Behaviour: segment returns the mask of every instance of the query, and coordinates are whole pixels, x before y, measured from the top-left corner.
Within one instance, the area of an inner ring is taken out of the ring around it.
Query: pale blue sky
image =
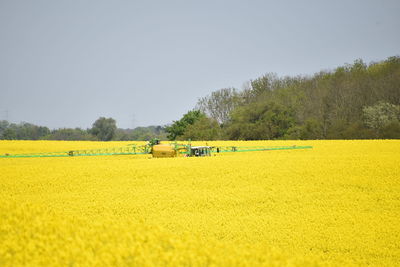
[[[0,0],[0,118],[16,122],[25,121],[54,128],[63,127],[89,127],[99,116],[114,117],[121,128],[170,123],[194,107],[198,98],[224,87],[235,87],[240,89],[245,82],[268,72],[274,72],[280,75],[314,74],[322,69],[329,70],[359,58],[367,62],[381,60],[400,54],[400,1],[226,1],[86,1]]]

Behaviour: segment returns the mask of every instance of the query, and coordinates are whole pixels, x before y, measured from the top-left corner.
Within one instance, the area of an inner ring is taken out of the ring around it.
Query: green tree
[[[228,139],[256,140],[259,139],[275,139],[284,138],[288,131],[294,124],[294,113],[291,108],[274,102],[266,102],[263,101],[259,102],[253,103],[237,109],[232,115],[232,121],[227,127],[226,131]]]
[[[37,140],[42,139],[42,138],[50,133],[50,131],[47,127],[39,126],[30,123],[24,122],[18,125],[11,124],[10,127],[14,128],[16,132],[17,137],[16,138],[20,140]]]
[[[196,140],[219,140],[221,137],[221,129],[218,122],[215,120],[211,118],[206,117],[202,117],[192,124],[187,126],[182,136],[182,140],[183,139],[189,140],[187,139]]]
[[[315,139],[323,139],[322,126],[320,122],[318,120],[309,118],[306,121],[303,125],[299,126],[298,125],[294,126],[289,129],[288,130],[285,136],[285,139],[300,139],[304,140]]]
[[[1,138],[7,140],[13,140],[17,138],[17,135],[15,129],[11,128],[6,128],[3,132]]]
[[[3,132],[8,128],[10,124],[9,122],[5,120],[1,120],[0,123],[0,139],[5,139],[1,136],[3,136]]]
[[[198,120],[207,116],[202,112],[198,110],[192,110],[183,115],[183,117],[178,121],[174,121],[172,125],[166,127],[165,131],[169,134],[167,136],[169,140],[175,140],[178,138],[183,136],[187,127],[193,124]]]
[[[44,139],[51,140],[97,140],[97,138],[86,130],[85,130],[78,128],[73,129],[71,128],[60,128],[62,129],[57,129],[52,131],[49,135],[45,136]]]
[[[116,134],[114,138],[114,140],[137,140],[148,141],[152,139],[156,139],[165,140],[167,139],[167,134],[166,136],[165,128],[161,126],[148,126],[146,127],[137,127],[133,129],[117,129]]]
[[[382,138],[395,139],[400,139],[400,121],[392,121],[382,129]]]
[[[90,133],[97,137],[99,140],[104,141],[108,141],[112,140],[115,135],[117,127],[116,122],[113,118],[109,118],[101,117],[95,121],[90,131]]]

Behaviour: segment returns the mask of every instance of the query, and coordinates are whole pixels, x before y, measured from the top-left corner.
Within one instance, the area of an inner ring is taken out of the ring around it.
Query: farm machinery
[[[109,148],[97,149],[76,150],[72,150],[60,152],[31,153],[19,154],[6,154],[0,155],[0,158],[22,158],[45,157],[65,157],[88,156],[101,156],[124,155],[151,155],[155,158],[176,157],[201,157],[210,156],[214,154],[234,152],[247,152],[258,151],[281,150],[306,149],[312,148],[312,146],[231,146],[192,146],[190,141],[185,144],[180,144],[176,142],[170,143],[162,143],[157,139],[153,139],[144,145],[131,144],[126,146]]]

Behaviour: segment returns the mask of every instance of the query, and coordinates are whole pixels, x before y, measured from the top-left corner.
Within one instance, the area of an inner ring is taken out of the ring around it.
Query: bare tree
[[[239,104],[240,98],[239,94],[235,88],[225,88],[212,92],[211,95],[201,98],[197,101],[196,109],[198,109],[217,121],[218,123],[223,124],[227,122],[230,118],[230,114],[237,105]]]

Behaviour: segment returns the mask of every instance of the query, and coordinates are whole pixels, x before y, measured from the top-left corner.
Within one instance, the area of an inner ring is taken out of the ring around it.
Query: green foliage
[[[21,140],[38,140],[49,134],[50,130],[46,127],[41,126],[37,126],[33,124],[24,122],[19,124],[10,123],[6,121],[0,121],[0,139],[6,139],[10,140],[14,139]]]
[[[269,139],[276,139],[283,138],[294,124],[294,114],[292,108],[273,102],[267,102],[261,101],[236,109],[232,116],[232,122],[227,126],[226,133],[230,139],[242,139],[246,140]]]
[[[217,140],[221,138],[221,129],[217,121],[211,118],[206,117],[202,117],[196,121],[192,124],[187,126],[181,138],[185,140]]]
[[[10,140],[15,138],[8,138],[8,134],[9,136],[8,132],[5,138],[5,132],[9,127],[10,123],[9,122],[5,120],[1,120],[0,123],[0,139],[6,139]]]
[[[50,140],[84,140],[91,141],[98,140],[98,139],[87,131],[79,128],[71,129],[73,128],[63,128],[55,130],[54,130],[48,135],[43,138],[43,139]]]
[[[90,130],[72,129],[60,129],[51,131],[47,128],[27,123],[15,124],[0,120],[0,139],[27,139],[32,140],[43,139],[66,140],[149,140],[155,138],[163,140],[190,139],[196,140],[237,139],[251,140],[264,139],[356,139],[379,138],[400,138],[400,56],[393,56],[384,61],[366,64],[360,59],[330,71],[319,72],[311,76],[279,77],[275,74],[269,73],[248,82],[246,88],[240,92],[233,88],[226,88],[218,90],[205,97],[199,99],[195,110],[189,111],[179,120],[164,128],[160,126],[138,127],[134,129],[117,129],[115,119],[98,118]]]
[[[377,138],[398,138],[399,134],[398,130],[400,99],[400,57],[391,57],[384,61],[367,65],[360,59],[351,64],[346,64],[334,70],[317,73],[312,76],[280,77],[270,73],[251,81],[248,87],[237,93],[234,107],[230,110],[228,118],[221,126],[224,139],[243,139],[247,140],[260,139],[354,139]]]
[[[300,139],[304,140],[313,139],[323,139],[323,131],[321,123],[317,120],[312,118],[308,119],[307,119],[303,125],[296,125],[289,128],[285,136],[285,139]]]
[[[115,135],[116,129],[117,129],[116,122],[114,119],[110,118],[100,117],[100,118],[96,120],[93,124],[92,128],[90,131],[90,133],[97,137],[99,140],[104,141],[108,141],[112,140]]]
[[[183,136],[187,127],[193,124],[198,120],[205,117],[206,115],[200,111],[198,110],[193,110],[183,115],[183,117],[178,121],[174,121],[172,125],[166,127],[166,131],[168,134],[167,136],[169,140],[175,140]]]
[[[117,140],[124,140],[122,141],[128,140],[147,141],[156,138],[162,140],[166,140],[167,138],[167,133],[165,132],[165,128],[161,126],[149,126],[147,127],[137,127],[134,129],[117,129],[116,134],[114,139]]]
[[[30,123],[23,123],[19,124],[9,123],[8,121],[2,120],[0,123],[0,139],[11,140],[36,140],[40,139],[49,140],[86,140],[90,141],[101,140],[102,137],[93,135],[93,128],[88,130],[77,128],[61,128],[50,131],[47,127],[37,126]],[[167,139],[165,128],[161,126],[150,126],[146,127],[138,127],[134,129],[115,129],[115,133],[112,138],[112,140],[122,140],[120,141],[129,140],[149,140],[155,138],[163,140]],[[95,123],[98,127],[104,125],[96,121]],[[114,129],[112,126],[116,124],[111,121],[111,130]],[[110,118],[105,120],[110,122]]]
[[[398,121],[393,121],[391,122],[382,128],[381,133],[381,138],[392,139],[400,139],[400,122]]]
[[[97,138],[86,131],[78,128],[74,129],[63,128],[50,131],[47,127],[39,126],[29,123],[24,122],[19,124],[10,123],[6,121],[0,121],[0,139],[13,140],[37,140],[41,139],[50,140],[97,140]]]
[[[0,139],[9,140],[13,140],[17,139],[17,134],[15,129],[11,128],[9,128],[5,129],[2,133],[2,138]]]

